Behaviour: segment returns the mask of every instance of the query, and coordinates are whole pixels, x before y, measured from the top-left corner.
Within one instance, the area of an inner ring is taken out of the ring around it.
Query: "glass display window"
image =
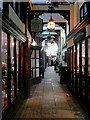
[[[17,94],[19,91],[19,84],[18,86],[19,80],[19,41],[17,39],[16,44],[16,58],[17,64],[16,62],[17,66],[16,64],[17,68],[16,72],[17,74],[16,73],[17,84]]]
[[[7,98],[8,94],[7,89],[7,35],[3,30],[2,32],[2,36],[1,47],[1,51],[2,55],[1,53],[2,59],[2,109],[4,110],[6,108],[7,104]]]
[[[72,47],[71,49],[71,58],[70,62],[71,60],[71,64],[70,67],[72,72]]]
[[[88,40],[88,75],[90,79],[90,37]]]
[[[11,67],[11,101],[13,101],[14,97],[14,37],[12,36],[10,36],[10,53]]]
[[[83,40],[82,43],[82,59],[81,57],[82,61],[82,94],[85,99],[85,77],[84,79],[85,71],[85,40]]]
[[[82,75],[84,75],[85,65],[85,41],[86,40],[82,41]]]
[[[80,54],[79,56],[80,50],[80,44],[78,42],[77,47],[77,73],[79,73],[79,58]]]
[[[24,61],[23,56],[24,52],[23,54],[24,50],[23,43],[21,43],[21,89],[23,86],[23,59]]]

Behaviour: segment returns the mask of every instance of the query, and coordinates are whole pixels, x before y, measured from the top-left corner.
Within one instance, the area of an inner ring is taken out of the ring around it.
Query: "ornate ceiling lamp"
[[[53,30],[55,29],[55,23],[53,19],[52,20],[52,15],[51,13],[51,17],[47,25],[48,30],[52,31]]]

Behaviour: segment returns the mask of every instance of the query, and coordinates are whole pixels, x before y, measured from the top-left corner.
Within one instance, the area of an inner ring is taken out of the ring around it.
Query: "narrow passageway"
[[[16,115],[15,118],[47,118],[78,118],[82,120],[86,120],[88,118],[86,118],[87,116],[86,115],[79,105],[75,99],[70,96],[65,88],[65,85],[60,85],[60,78],[56,72],[55,72],[53,67],[48,67],[46,70],[45,74],[45,78],[43,79],[41,83],[34,86],[32,88],[31,94],[29,99],[25,101],[21,108],[18,110]]]

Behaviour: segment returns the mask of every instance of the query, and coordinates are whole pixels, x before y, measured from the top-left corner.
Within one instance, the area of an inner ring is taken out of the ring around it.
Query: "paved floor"
[[[57,118],[69,118],[68,120],[72,118],[77,118],[79,120],[87,120],[86,115],[83,111],[79,105],[76,100],[69,95],[65,88],[65,85],[60,85],[60,77],[56,73],[53,68],[54,67],[49,67],[46,69],[45,76],[45,77],[40,84],[36,85],[32,87],[32,91],[29,99],[25,101],[21,108],[18,111],[15,117],[16,118],[24,118],[26,120],[25,118]]]

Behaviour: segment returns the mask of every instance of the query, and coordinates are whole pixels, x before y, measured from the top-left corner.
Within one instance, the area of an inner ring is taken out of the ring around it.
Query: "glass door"
[[[40,48],[32,47],[31,49],[30,62],[31,60],[30,69],[30,77],[32,81],[32,84],[36,84],[40,82],[41,80],[41,61],[40,52]]]

